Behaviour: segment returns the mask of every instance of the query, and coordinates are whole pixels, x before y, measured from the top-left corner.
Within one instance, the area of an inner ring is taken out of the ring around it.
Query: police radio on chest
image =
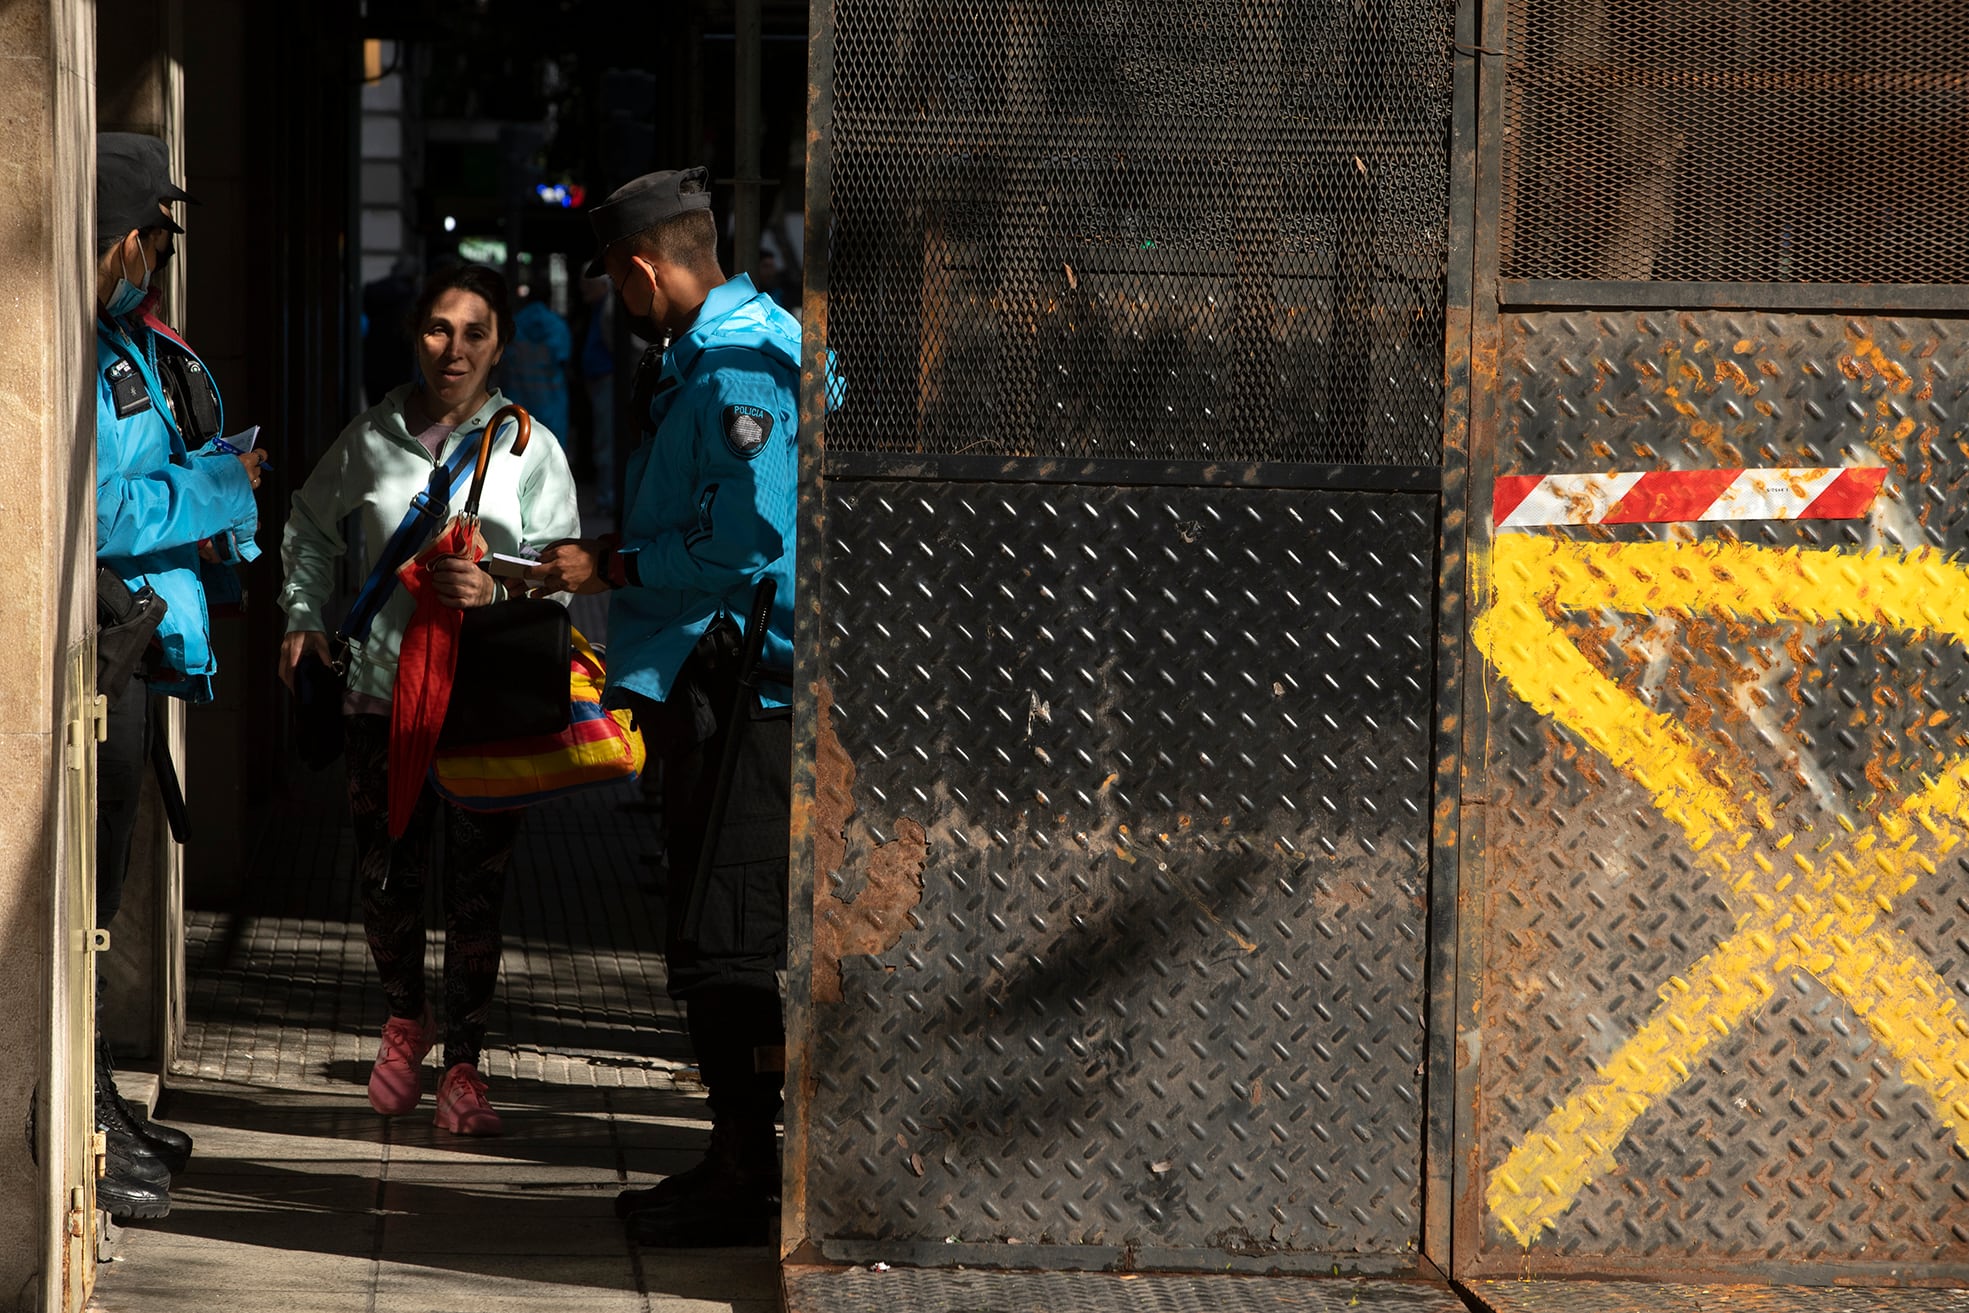
[[[222,422],[219,394],[210,374],[195,356],[162,334],[157,334],[157,372],[186,446],[195,448],[219,436]]]

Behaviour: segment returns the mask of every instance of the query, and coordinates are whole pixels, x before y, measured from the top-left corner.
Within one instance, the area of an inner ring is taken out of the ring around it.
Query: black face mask
[[[165,272],[175,254],[175,244],[168,242],[165,246],[156,256],[156,261],[153,271],[153,280],[162,276]]]
[[[649,315],[637,315],[630,310],[621,292],[617,290],[614,294],[616,311],[621,321],[646,342],[660,346],[666,342],[668,335]]]

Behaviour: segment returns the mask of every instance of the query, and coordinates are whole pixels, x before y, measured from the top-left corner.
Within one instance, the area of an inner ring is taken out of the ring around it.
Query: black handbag
[[[456,670],[437,746],[441,749],[563,733],[570,725],[569,670],[572,654],[572,627],[566,607],[545,598],[510,600],[464,611],[458,641]]]
[[[99,565],[96,578],[98,627],[97,638],[97,692],[113,700],[125,691],[145,661],[157,629],[169,607],[148,585],[134,592],[113,570]]]
[[[518,598],[464,611],[457,641],[457,656],[449,700],[437,744],[439,750],[482,743],[561,734],[570,725],[569,673],[572,650],[572,626],[564,606],[546,599]],[[521,406],[507,405],[490,416],[478,446],[474,474],[461,516],[475,526],[494,435],[508,414],[517,422],[511,450],[518,457],[530,440],[531,418]]]
[[[294,671],[294,732],[297,753],[311,770],[320,771],[341,757],[344,748],[343,707],[345,684],[341,669],[310,653],[302,656]]]

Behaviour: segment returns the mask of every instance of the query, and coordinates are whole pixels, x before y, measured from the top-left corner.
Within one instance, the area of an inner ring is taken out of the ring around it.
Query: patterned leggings
[[[389,720],[384,716],[358,714],[345,717],[349,796],[368,941],[393,1017],[420,1019],[426,1003],[424,887],[430,863],[435,819],[441,811],[444,822],[445,983],[443,1016],[444,1066],[478,1061],[498,973],[501,948],[500,922],[507,865],[523,812],[474,813],[441,801],[427,785],[403,836],[394,842],[389,837],[387,779]]]

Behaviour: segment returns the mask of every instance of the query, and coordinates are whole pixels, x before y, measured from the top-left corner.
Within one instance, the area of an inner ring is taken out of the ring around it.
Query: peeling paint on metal
[[[924,829],[908,817],[896,822],[894,838],[870,850],[866,880],[860,891],[845,895],[837,885],[847,858],[847,824],[855,809],[853,793],[856,769],[834,730],[832,687],[824,680],[818,683],[818,741],[816,754],[815,867],[813,946],[813,990],[817,1003],[840,1003],[843,998],[840,969],[841,957],[880,954],[893,949],[910,925],[909,914],[921,900],[927,851]]]
[[[851,901],[831,892],[817,897],[814,934],[815,998],[819,1003],[839,1003],[843,1000],[840,967],[842,957],[879,955],[894,948],[911,924],[909,913],[921,902],[927,849],[924,831],[917,822],[904,818],[896,824],[896,838],[871,850],[867,883]]]

